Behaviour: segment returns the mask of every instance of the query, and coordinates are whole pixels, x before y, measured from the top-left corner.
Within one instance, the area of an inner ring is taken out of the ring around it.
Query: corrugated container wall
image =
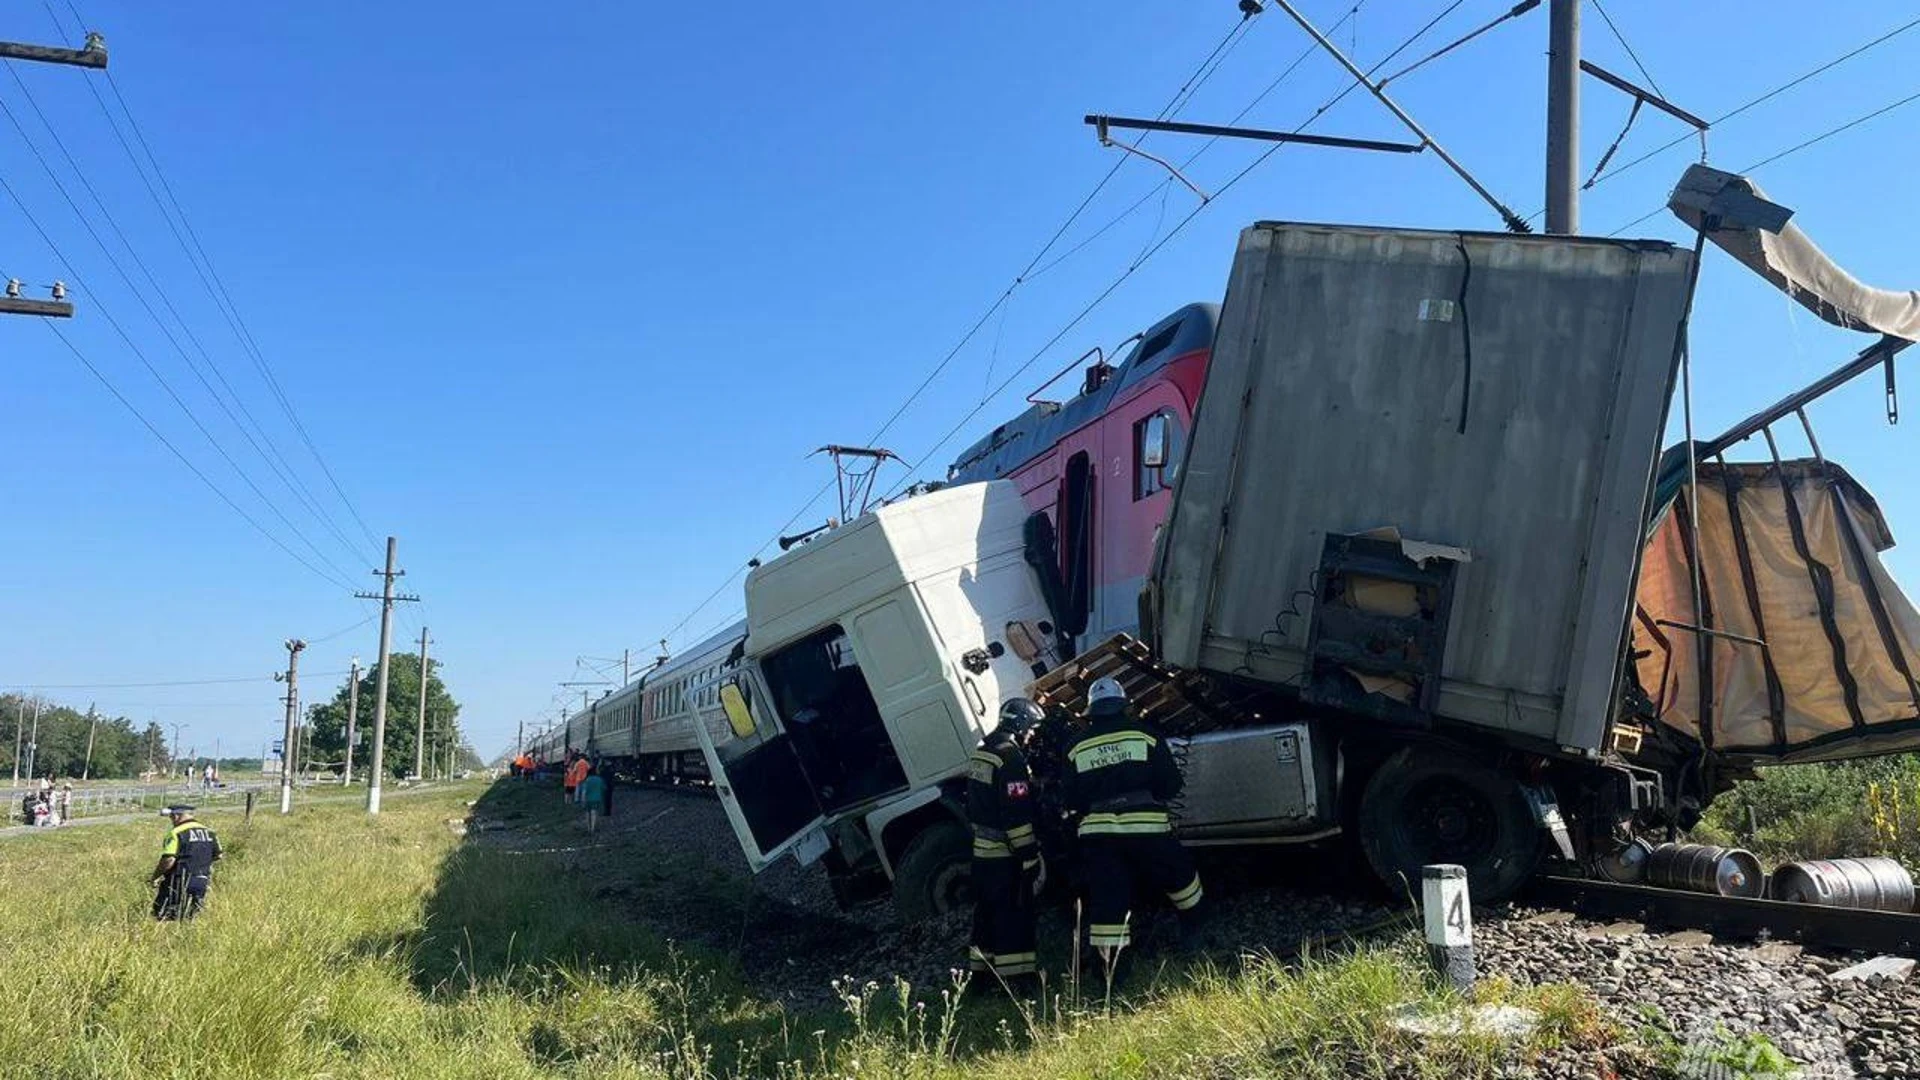
[[[1455,570],[1435,714],[1534,737],[1583,753],[1598,747],[1609,717],[1655,462],[1671,392],[1677,338],[1685,313],[1691,254],[1663,243],[1262,223],[1241,234],[1191,445],[1159,556],[1156,641],[1167,661],[1282,684],[1301,678],[1325,536],[1394,528],[1402,539],[1466,549]]]

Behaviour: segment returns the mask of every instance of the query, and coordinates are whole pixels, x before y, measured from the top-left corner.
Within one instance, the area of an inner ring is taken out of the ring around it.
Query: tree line
[[[370,765],[378,673],[377,665],[363,672],[357,686],[342,685],[328,702],[311,706],[306,713],[309,743],[308,762],[311,767],[338,772],[344,761],[350,696],[357,696],[353,758],[356,775],[363,775]],[[401,778],[413,771],[422,669],[418,653],[390,654],[384,765],[390,775]],[[444,770],[449,748],[453,749],[455,769],[478,768],[481,761],[464,742],[457,723],[460,707],[440,678],[441,663],[430,659],[427,668],[426,729],[426,766],[429,776]]]
[[[0,753],[13,754],[18,746],[18,761],[10,761],[24,777],[30,762],[32,775],[71,778],[119,779],[136,777],[149,772],[167,772],[172,766],[171,750],[161,725],[151,720],[141,729],[129,717],[104,715],[91,704],[84,710],[20,694],[0,694]]]
[[[65,778],[118,779],[172,773],[208,758],[175,761],[164,726],[153,720],[139,727],[129,717],[105,715],[91,705],[84,710],[40,698],[0,693],[0,754],[11,754],[19,731],[19,769],[24,777],[31,761],[32,775]],[[340,686],[329,700],[306,708],[300,739],[304,753],[303,771],[339,771],[344,763],[349,694],[358,694],[354,756],[355,774],[363,777],[370,764],[378,668],[365,670],[356,687]],[[413,770],[421,674],[419,655],[391,654],[384,764],[393,777],[404,777]],[[440,678],[440,662],[430,662],[427,680],[426,756],[429,776],[444,771],[451,747],[455,769],[482,768],[480,757],[465,744],[457,723],[460,707]],[[220,769],[234,773],[258,771],[259,758],[222,757]],[[283,729],[276,722],[269,729],[276,740]]]

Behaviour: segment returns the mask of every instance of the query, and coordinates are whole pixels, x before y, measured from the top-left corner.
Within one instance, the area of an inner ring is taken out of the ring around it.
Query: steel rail
[[[1765,938],[1807,945],[1920,958],[1920,914],[1823,906],[1762,899],[1741,898],[1655,887],[1544,875],[1531,882],[1521,896],[1531,902],[1596,918],[1631,919],[1653,928],[1697,929],[1732,938]]]

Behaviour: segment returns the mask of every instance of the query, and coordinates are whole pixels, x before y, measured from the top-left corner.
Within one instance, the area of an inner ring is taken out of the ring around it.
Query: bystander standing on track
[[[603,761],[597,771],[598,775],[602,782],[600,797],[600,811],[602,816],[610,818],[613,806],[614,770],[611,761]]]
[[[584,754],[576,754],[568,763],[563,776],[563,790],[566,800],[570,803],[578,802],[578,788],[591,769]]]
[[[607,783],[599,773],[589,771],[578,786],[580,803],[586,808],[586,819],[589,832],[596,831],[598,818],[601,814]]]

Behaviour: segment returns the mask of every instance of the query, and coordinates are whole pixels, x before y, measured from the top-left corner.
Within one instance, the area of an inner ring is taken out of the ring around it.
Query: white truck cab
[[[891,885],[896,903],[907,917],[950,908],[963,888],[970,845],[958,794],[969,756],[995,722],[1002,700],[1060,662],[1037,577],[1025,558],[1024,528],[1030,513],[1013,482],[997,481],[946,488],[874,510],[750,572],[746,585],[748,632],[743,660],[701,696],[724,714],[732,738],[716,742],[707,724],[695,724],[719,794],[750,866],[757,872],[790,851],[803,865],[824,858],[843,903],[875,895]]]

